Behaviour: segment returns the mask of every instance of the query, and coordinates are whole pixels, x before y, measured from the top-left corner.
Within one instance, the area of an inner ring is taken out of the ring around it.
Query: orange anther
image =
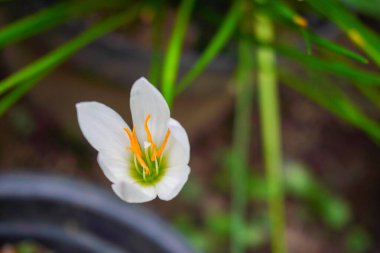
[[[145,120],[144,126],[147,136],[148,141],[151,145],[153,153],[152,151],[152,154],[151,161],[155,161],[157,156],[157,152],[156,147],[154,143],[148,126],[148,122],[151,116],[149,113]]]
[[[131,146],[127,148],[132,151],[135,155],[137,159],[141,166],[145,169],[145,173],[150,174],[150,171],[144,160],[142,158],[142,153],[136,136],[135,129],[134,127],[132,131],[132,133],[128,128],[124,128],[124,131],[126,131],[130,140]]]
[[[150,174],[150,172],[149,168],[146,163],[142,157],[142,152],[136,135],[135,128],[133,128],[132,133],[129,128],[124,128],[124,130],[128,135],[130,142],[131,146],[127,148],[132,151],[136,157],[136,158],[139,163],[145,170],[145,174]],[[147,135],[147,139],[150,144],[152,151],[151,161],[156,161],[157,157],[160,157],[164,150],[170,135],[170,130],[167,130],[167,132],[164,140],[160,148],[157,151],[157,148],[153,141],[151,133],[148,126],[148,123],[150,119],[151,115],[149,113],[145,119],[144,126]]]
[[[160,157],[162,153],[163,152],[168,140],[168,139],[170,135],[170,130],[168,129],[163,143],[157,152],[157,156]]]
[[[150,131],[148,127],[148,122],[151,116],[149,113],[145,120],[144,125],[145,130],[147,135],[148,143],[149,141],[152,145],[153,142],[152,137]]]

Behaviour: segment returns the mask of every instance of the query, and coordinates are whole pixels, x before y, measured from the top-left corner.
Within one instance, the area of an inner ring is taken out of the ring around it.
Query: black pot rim
[[[49,175],[38,173],[0,173],[0,207],[2,201],[11,199],[13,201],[26,201],[30,200],[43,201],[54,201],[66,204],[72,207],[90,211],[104,217],[115,220],[120,223],[132,229],[144,237],[149,239],[154,244],[159,245],[165,252],[182,253],[187,253],[194,252],[187,244],[182,237],[177,234],[166,224],[155,215],[142,208],[135,205],[124,202],[119,199],[112,192],[79,180],[55,175]]]

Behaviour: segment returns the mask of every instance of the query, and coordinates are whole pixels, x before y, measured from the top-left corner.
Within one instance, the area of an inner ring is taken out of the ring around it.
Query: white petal
[[[174,167],[188,164],[190,157],[190,147],[188,138],[186,132],[179,122],[171,118],[168,125],[170,130],[170,134],[167,145],[165,148],[164,153],[168,158],[168,167]]]
[[[118,113],[105,105],[97,102],[81,102],[76,105],[79,124],[83,134],[90,144],[98,151],[105,151],[108,153],[112,153],[123,157],[123,154],[129,145],[129,140],[127,135],[123,129],[128,127],[128,126]]]
[[[167,169],[165,176],[163,177],[159,183],[157,183],[155,187],[159,198],[167,201],[173,199],[179,192],[187,181],[189,173],[190,173],[190,167],[186,165],[183,166],[173,167]]]
[[[186,151],[190,151],[190,145],[189,141],[188,136],[185,129],[183,127],[178,121],[172,118],[170,118],[168,124],[168,128],[170,129],[171,135],[175,136],[175,137],[181,144]]]
[[[136,134],[138,138],[141,145],[143,144],[143,141],[147,139],[145,130],[144,125],[146,117],[150,114],[151,116],[148,125],[150,131],[154,142],[157,146],[160,146],[166,134],[168,121],[170,117],[170,113],[169,108],[165,100],[159,91],[151,84],[144,78],[139,78],[134,84],[131,90],[130,104],[132,117],[134,126],[136,129]]]
[[[112,185],[112,188],[116,195],[123,200],[130,203],[140,203],[149,201],[154,199],[157,195],[154,187],[152,186],[142,186],[138,184],[135,182],[130,182],[122,181]]]
[[[98,159],[97,159],[100,166],[106,177],[113,183],[121,181],[132,181],[132,177],[131,179],[129,171],[130,165],[130,158],[131,152],[126,152],[124,157],[115,156],[111,154],[107,154],[106,152],[99,152],[98,155]]]

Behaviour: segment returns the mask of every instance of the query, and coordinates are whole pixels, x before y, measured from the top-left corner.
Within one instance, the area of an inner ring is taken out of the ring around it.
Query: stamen
[[[135,132],[135,128],[133,128],[132,134],[131,132],[128,128],[124,128],[124,129],[127,133],[129,137],[131,145],[131,146],[127,148],[132,151],[136,156],[137,160],[143,168],[144,169],[146,174],[150,174],[150,171],[144,160],[142,158],[142,154]]]
[[[124,128],[124,130],[128,135],[131,146],[127,148],[132,151],[134,155],[134,161],[136,169],[138,168],[137,161],[143,169],[142,170],[144,181],[147,173],[148,176],[150,174],[150,170],[142,156],[143,156],[136,134],[134,127],[132,131],[128,128]],[[158,174],[159,169],[157,157],[163,158],[161,156],[166,146],[168,139],[170,135],[170,130],[167,130],[167,132],[163,142],[161,146],[158,150],[153,141],[151,133],[149,129],[148,124],[151,116],[149,113],[145,120],[144,125],[145,130],[147,135],[147,139],[150,144],[152,150],[151,161],[154,161],[155,163],[156,174]],[[146,148],[145,153],[145,158],[149,163],[150,168],[152,164],[149,160],[149,154]]]
[[[170,131],[168,128],[164,141],[161,146],[157,152],[157,156],[160,157],[162,153],[163,152],[166,145],[169,137],[170,135]]]
[[[148,122],[151,116],[149,113],[148,116],[147,116],[145,121],[144,126],[147,136],[148,141],[151,145],[153,153],[152,151],[152,154],[151,161],[155,161],[157,156],[156,154],[157,152],[156,147],[153,141],[150,131],[148,127]]]
[[[152,136],[151,135],[150,131],[148,127],[148,122],[151,116],[149,113],[145,120],[144,127],[147,134],[147,138],[149,143],[153,144]]]
[[[137,159],[141,165],[145,170],[145,173],[149,175],[150,173],[150,171],[148,167],[144,161],[141,156],[137,156],[136,155]]]
[[[152,163],[149,159],[149,155],[148,150],[146,147],[144,154],[145,152],[145,159],[149,166],[150,169],[152,167]]]
[[[136,157],[135,153],[134,155],[133,153],[134,159],[134,163],[136,171],[140,174],[141,174],[141,173],[138,168]]]
[[[156,158],[155,162],[156,174],[157,176],[158,174],[159,169],[158,166],[158,162]]]

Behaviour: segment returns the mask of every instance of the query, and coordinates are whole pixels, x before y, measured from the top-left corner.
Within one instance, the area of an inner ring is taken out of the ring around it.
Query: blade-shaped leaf
[[[241,1],[235,1],[216,34],[211,40],[207,47],[195,64],[185,75],[178,85],[177,92],[178,93],[182,92],[196,77],[198,77],[207,66],[216,56],[222,49],[226,44],[233,33],[242,15],[242,6]]]
[[[317,1],[304,1],[307,3],[315,10],[326,17],[333,22],[344,31],[353,42],[360,48],[367,53],[368,57],[372,58],[376,62],[379,67],[380,65],[380,38],[378,34],[377,34],[362,23],[351,11],[347,9],[336,1],[326,0],[319,0]]]
[[[359,82],[364,85],[375,86],[380,86],[380,76],[379,74],[355,68],[342,62],[339,62],[325,59],[317,58],[317,57],[304,54],[293,48],[287,46],[277,45],[276,48],[279,53],[291,59],[295,60],[304,66],[317,70],[343,76]]]
[[[304,31],[309,34],[308,35],[311,41],[320,46],[328,50],[336,53],[350,58],[358,61],[362,63],[368,63],[368,60],[364,57],[344,47],[330,41],[329,40],[319,36],[316,34],[310,31]]]
[[[0,99],[0,116],[1,116],[11,107],[35,85],[42,79],[46,76],[45,75],[50,71],[46,71],[42,73],[41,73],[34,77],[24,82],[11,91],[10,92]]]
[[[37,34],[62,23],[72,18],[80,16],[92,10],[102,7],[111,6],[115,7],[117,6],[110,4],[120,2],[115,0],[109,1],[105,1],[93,0],[91,1],[77,2],[71,1],[59,3],[35,13],[14,22],[0,29],[0,48],[7,45]]]
[[[190,17],[194,4],[195,0],[182,0],[178,13],[177,19],[170,39],[166,54],[163,68],[162,81],[162,92],[167,102],[171,107],[175,94],[175,89],[174,85],[176,81],[180,58],[182,46],[185,34],[189,21]]]
[[[329,82],[324,78],[322,82],[318,79],[317,83],[309,83],[314,81],[309,79],[305,80],[294,74],[288,71],[282,70],[280,73],[280,77],[284,84],[292,88],[312,100],[316,103],[328,110],[340,118],[362,130],[369,135],[372,139],[378,143],[380,140],[380,124],[363,113],[361,109],[349,99],[344,92],[332,84],[326,86]]]
[[[305,39],[307,48],[307,51],[310,55],[311,49],[311,43],[312,43],[333,52],[350,58],[358,61],[362,63],[366,63],[369,61],[367,59],[359,54],[352,51],[344,47],[319,36],[315,33],[310,30],[307,26],[307,20],[301,16],[294,10],[289,5],[282,1],[270,1],[267,7],[272,14],[273,15],[278,15],[278,17],[282,17],[282,20],[286,20],[288,24],[296,24],[294,25],[289,25],[290,28],[300,33]]]
[[[2,94],[6,91],[22,82],[26,81],[30,78],[32,78],[45,70],[54,68],[80,49],[98,38],[124,24],[131,22],[136,17],[139,8],[135,6],[129,10],[113,16],[93,26],[75,38],[48,54],[33,62],[0,82],[0,94]]]

